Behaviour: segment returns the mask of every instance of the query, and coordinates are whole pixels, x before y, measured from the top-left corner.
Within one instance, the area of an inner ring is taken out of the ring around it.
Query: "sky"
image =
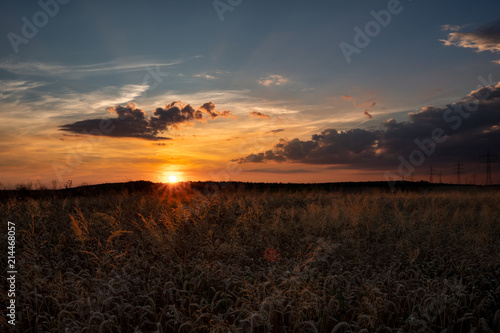
[[[25,183],[62,186],[70,181],[74,185],[143,180],[166,183],[171,175],[182,181],[323,182],[411,179],[486,184],[486,160],[499,161],[500,147],[500,1],[405,0],[371,1],[155,0],[43,0],[39,1],[5,1],[0,4],[0,182],[3,186]],[[491,163],[492,183],[500,182],[499,163]]]

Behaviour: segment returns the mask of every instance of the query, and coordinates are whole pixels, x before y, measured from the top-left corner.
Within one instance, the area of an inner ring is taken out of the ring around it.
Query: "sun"
[[[172,184],[172,185],[181,183],[183,180],[183,173],[175,170],[166,170],[161,173],[161,177],[159,177],[159,180],[163,183],[168,184]]]

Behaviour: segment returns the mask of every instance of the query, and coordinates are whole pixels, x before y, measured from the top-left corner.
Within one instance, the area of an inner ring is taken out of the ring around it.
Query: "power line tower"
[[[462,169],[462,165],[459,160],[458,162],[455,166],[455,170],[454,172],[457,176],[457,184],[461,184],[461,174],[465,173],[464,172],[463,167]]]
[[[432,183],[433,183],[433,181],[434,171],[435,171],[432,166],[431,166],[427,174],[429,174],[429,182]]]
[[[495,155],[491,155],[489,149],[488,149],[486,155],[480,156],[480,164],[486,164],[486,181],[485,185],[492,185],[491,167],[491,163],[496,163],[497,161],[497,156]]]

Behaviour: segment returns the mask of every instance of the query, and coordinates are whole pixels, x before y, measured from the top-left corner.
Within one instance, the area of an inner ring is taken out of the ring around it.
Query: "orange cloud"
[[[369,100],[364,102],[358,105],[358,107],[363,108],[373,108],[376,104],[376,102],[372,102],[372,99]]]
[[[365,109],[363,113],[366,116],[371,119],[372,115],[367,111],[370,111],[375,107],[376,103],[373,98],[369,99],[364,102],[357,104],[356,100],[353,96],[347,95],[341,95],[340,98],[351,101],[354,106],[357,107]]]
[[[477,52],[481,52],[488,51],[492,53],[500,53],[500,19],[493,22],[482,26],[470,32],[459,31],[464,27],[446,25],[442,27],[443,30],[448,31],[454,31],[449,33],[446,39],[439,40],[446,46],[455,46],[463,48],[469,48],[474,50]],[[500,63],[500,60],[495,60],[494,63]]]
[[[269,119],[271,118],[270,116],[260,112],[254,111],[252,112],[251,112],[248,114],[252,117],[257,118]]]

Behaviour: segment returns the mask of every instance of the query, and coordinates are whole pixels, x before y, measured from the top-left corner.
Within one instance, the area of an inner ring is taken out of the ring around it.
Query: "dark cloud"
[[[232,160],[232,162],[245,163],[251,163],[249,162],[259,163],[263,162],[266,160],[273,160],[279,162],[284,162],[286,161],[286,157],[281,155],[276,155],[276,154],[273,150],[269,150],[264,153],[252,154],[251,154],[246,157],[245,158]]]
[[[152,125],[151,120],[142,110],[136,108],[135,103],[130,103],[125,106],[119,105],[108,109],[109,112],[117,116],[117,118],[97,119],[91,119],[79,121],[73,123],[60,126],[60,130],[74,133],[90,135],[100,135],[112,137],[132,137],[150,140],[165,140],[170,138],[158,136],[160,130]]]
[[[185,105],[181,102],[172,102],[164,107],[155,109],[152,116],[148,116],[143,110],[137,108],[134,103],[130,103],[125,106],[118,105],[107,109],[110,113],[117,116],[117,118],[97,119],[90,119],[60,126],[60,130],[74,133],[90,135],[100,135],[112,137],[130,137],[151,140],[167,140],[171,138],[158,135],[182,124],[194,121],[205,121],[204,114],[208,114],[211,120],[218,117],[232,117],[231,111],[218,112],[212,102],[208,102],[196,109],[189,105]]]
[[[369,110],[366,110],[362,113],[370,119],[373,117],[368,111]]]
[[[279,143],[269,150],[264,153],[252,154],[244,158],[237,160],[240,163],[272,161],[281,162],[289,161],[294,162],[300,162],[314,164],[323,164],[350,163],[354,157],[361,157],[364,155],[374,155],[371,151],[377,137],[376,132],[372,132],[360,129],[354,129],[343,132],[339,132],[334,129],[328,129],[318,134],[313,135],[311,140],[307,141],[303,141],[297,138],[290,140],[281,139]]]
[[[447,137],[446,141],[437,145],[432,157],[436,158],[440,157],[473,161],[477,160],[478,151],[490,147],[500,146],[500,131],[496,130],[500,122],[500,83],[495,86],[491,85],[474,91],[460,101],[441,107],[428,106],[423,108],[418,112],[409,114],[410,121],[398,123],[392,119],[384,124],[385,129],[380,139],[380,147],[390,154],[407,154],[416,148],[415,140],[422,141],[431,137],[434,129],[442,129]]]
[[[181,124],[192,121],[197,120],[203,120],[203,113],[200,109],[196,110],[188,104],[189,105],[184,105],[179,102],[173,102],[168,104],[163,108],[156,108],[154,112],[153,111],[154,116],[150,118],[150,122],[153,128],[159,131],[165,130],[171,127],[176,127]]]
[[[230,112],[232,111],[225,110],[220,113],[220,116],[225,117],[232,118],[236,119],[237,117]]]
[[[282,132],[285,130],[283,129],[277,129],[269,131],[269,133],[277,133]]]
[[[284,174],[307,173],[312,173],[316,172],[315,170],[301,169],[284,169],[264,168],[260,168],[258,169],[244,170],[247,172],[253,172],[255,173],[260,172],[265,173]]]
[[[495,21],[480,27],[475,31],[475,34],[483,40],[492,44],[497,43],[495,44],[500,45],[500,18]]]
[[[219,116],[220,116],[220,112],[217,111],[216,112],[214,103],[210,102],[207,102],[200,107],[201,110],[203,110],[210,115],[211,119],[213,119]]]
[[[455,46],[465,48],[470,48],[475,50],[478,52],[489,51],[495,53],[500,53],[500,19],[495,21],[480,27],[473,31],[468,32],[460,31],[462,28],[458,26],[451,26],[447,25],[443,26],[443,30],[451,30],[452,32],[448,33],[447,39],[441,40],[446,46]],[[494,62],[500,63],[500,59]]]
[[[352,129],[347,131],[338,131],[334,129],[327,129],[318,134],[312,135],[311,140],[304,141],[297,138],[291,140],[282,139],[271,149],[263,153],[252,154],[235,161],[241,163],[273,161],[278,162],[298,162],[312,164],[336,164],[348,167],[380,169],[394,167],[398,160],[398,156],[406,156],[416,149],[422,149],[419,143],[423,144],[431,152],[427,158],[443,161],[477,161],[478,154],[490,147],[500,147],[500,83],[477,89],[459,101],[442,107],[426,106],[418,112],[410,113],[408,121],[398,122],[392,119],[383,123],[381,129],[375,130]],[[445,137],[444,142],[431,141],[434,133],[442,133]]]
[[[270,116],[260,112],[254,111],[253,111],[249,113],[250,116],[256,118],[270,119],[271,118]]]

